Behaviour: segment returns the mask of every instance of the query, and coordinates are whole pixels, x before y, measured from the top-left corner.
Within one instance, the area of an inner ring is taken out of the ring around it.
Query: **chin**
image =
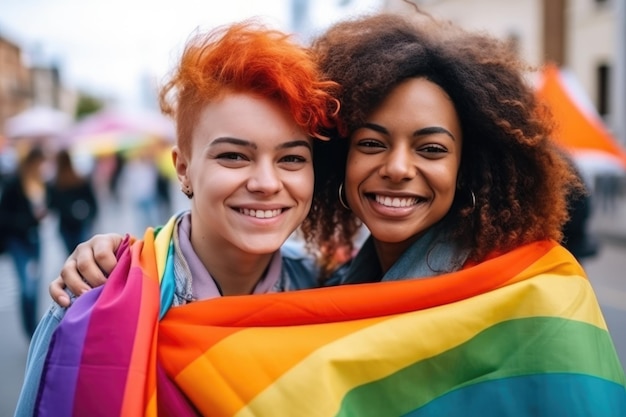
[[[412,237],[398,237],[397,235],[393,236],[386,235],[380,238],[379,238],[374,235],[374,237],[377,241],[390,244],[397,244],[406,242]]]
[[[264,239],[261,238],[257,239],[251,239],[247,241],[244,245],[240,245],[239,248],[243,251],[252,254],[258,255],[262,255],[271,254],[279,250],[286,240],[286,238],[281,240],[277,239],[267,238]]]
[[[390,227],[388,228],[379,228],[369,229],[372,236],[377,240],[382,242],[393,243],[399,243],[411,238],[413,235],[407,234],[406,228],[399,230]]]

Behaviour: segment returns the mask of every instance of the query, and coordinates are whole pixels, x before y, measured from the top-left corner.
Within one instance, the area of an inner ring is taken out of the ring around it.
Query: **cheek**
[[[312,166],[310,168],[306,168],[296,172],[292,172],[286,180],[291,186],[292,191],[296,197],[298,199],[310,205],[312,200],[314,184],[314,174]]]
[[[362,180],[367,170],[366,160],[352,152],[351,151],[348,155],[346,166],[346,171],[344,181],[344,189],[346,194],[357,193],[358,185]]]
[[[457,177],[458,171],[455,167],[451,167],[448,169],[444,169],[430,177],[434,189],[442,196],[450,200],[450,205],[453,198],[454,198],[457,186]]]
[[[236,173],[231,170],[223,169],[204,165],[202,166],[195,166],[189,170],[190,180],[194,189],[194,193],[197,198],[202,197],[203,200],[210,201],[215,198],[226,196],[239,186],[242,180]]]

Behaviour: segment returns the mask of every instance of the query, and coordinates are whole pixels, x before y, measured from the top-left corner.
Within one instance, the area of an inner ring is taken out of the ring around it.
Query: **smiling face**
[[[398,85],[366,120],[365,124],[352,134],[348,157],[345,184],[347,200],[352,210],[366,225],[379,245],[392,244],[403,251],[426,230],[443,218],[449,210],[454,198],[461,157],[462,138],[460,123],[451,99],[439,86],[423,78],[412,78]]]
[[[253,254],[269,254],[275,252],[304,219],[310,208],[313,188],[313,174],[310,138],[298,127],[288,112],[272,101],[252,95],[232,93],[204,107],[192,135],[190,155],[185,155],[176,147],[174,151],[174,159],[179,179],[184,187],[189,187],[194,195],[192,202],[192,243],[197,251],[207,250],[226,254],[232,250]]]

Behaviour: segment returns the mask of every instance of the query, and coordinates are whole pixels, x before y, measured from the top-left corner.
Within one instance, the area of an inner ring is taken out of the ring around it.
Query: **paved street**
[[[626,311],[626,244],[626,199],[624,199],[616,212],[611,215],[596,214],[592,227],[603,235],[603,246],[600,256],[587,262],[585,266],[603,309],[608,326],[611,331],[623,364],[626,366]],[[12,266],[7,256],[2,256],[0,260],[0,417],[12,416],[22,380],[28,344],[19,327],[17,308],[17,288]],[[60,240],[57,235],[54,219],[50,218],[43,226],[44,247],[45,282],[41,289],[41,314],[46,310],[50,302],[47,292],[48,282],[55,278],[65,257]],[[126,205],[118,206],[111,203],[104,208],[98,231],[110,231],[122,233],[133,230],[133,210]],[[174,190],[175,201],[174,209],[185,207],[187,203],[178,190]]]

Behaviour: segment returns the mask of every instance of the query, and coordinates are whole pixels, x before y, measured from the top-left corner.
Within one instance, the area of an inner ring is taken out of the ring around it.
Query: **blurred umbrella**
[[[7,138],[14,139],[25,137],[33,138],[50,137],[59,136],[67,129],[71,126],[72,120],[68,114],[57,109],[41,106],[35,106],[7,119],[5,123],[4,132]]]
[[[120,151],[124,152],[138,149],[164,142],[173,143],[175,136],[175,131],[173,121],[157,112],[145,111],[127,111],[107,109],[91,115],[77,123],[66,133],[66,140],[74,152],[91,154],[97,156],[109,155]]]
[[[157,144],[164,139],[159,137],[146,134],[116,131],[91,135],[82,138],[71,146],[72,151],[78,154],[90,154],[97,157],[102,156],[111,155],[118,152],[122,152],[126,153],[140,150]]]

